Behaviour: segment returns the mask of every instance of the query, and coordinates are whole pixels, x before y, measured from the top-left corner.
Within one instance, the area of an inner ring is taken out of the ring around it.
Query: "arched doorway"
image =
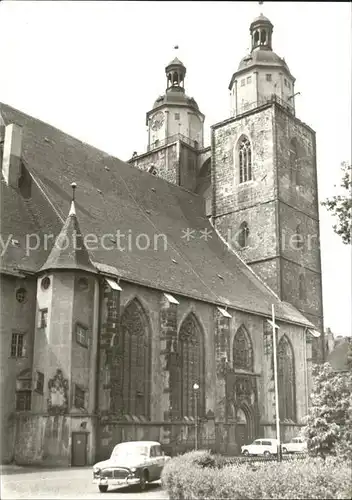
[[[240,453],[240,447],[253,441],[257,436],[256,434],[259,421],[258,416],[258,400],[256,376],[254,369],[254,359],[252,342],[249,334],[244,325],[241,325],[236,332],[232,345],[232,357],[233,365],[231,370],[227,373],[226,380],[227,413],[228,433],[228,444],[227,448],[229,453]]]
[[[237,409],[236,416],[236,443],[240,451],[241,446],[245,444],[249,444],[253,441],[255,437],[253,434],[253,420],[251,410],[245,406],[242,406]]]

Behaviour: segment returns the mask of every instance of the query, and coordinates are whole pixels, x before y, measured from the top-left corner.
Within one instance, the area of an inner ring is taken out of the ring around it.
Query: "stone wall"
[[[167,181],[179,185],[179,143],[173,143],[163,147],[161,147],[130,160],[131,165],[145,171],[149,171],[149,170],[153,164],[157,176],[162,178]]]
[[[90,440],[94,431],[94,420],[90,416],[72,417],[65,415],[39,415],[26,413],[16,415],[16,437],[14,457],[15,462],[20,465],[27,465],[31,464],[40,465],[49,465],[62,466],[66,467],[71,465],[71,438],[72,432],[78,431],[87,433],[88,437],[88,450],[87,460],[90,465],[95,464],[95,450],[92,448]],[[81,429],[83,423],[84,431]]]
[[[177,453],[194,447],[195,437],[195,426],[194,415],[181,418],[178,412],[179,388],[179,370],[176,361],[177,342],[184,320],[193,313],[203,336],[205,375],[200,382],[204,399],[199,415],[198,442],[200,446],[228,453],[237,452],[235,420],[229,421],[229,402],[236,405],[236,394],[230,391],[225,378],[226,370],[233,367],[233,352],[234,336],[241,326],[246,329],[253,349],[253,360],[254,392],[251,396],[255,425],[254,438],[259,434],[259,423],[271,425],[273,417],[270,395],[271,366],[270,360],[265,354],[264,331],[265,321],[261,316],[230,310],[231,319],[224,317],[214,305],[174,295],[178,303],[171,303],[161,291],[119,281],[122,291],[114,290],[102,279],[101,286],[101,302],[99,338],[100,352],[97,411],[92,413],[69,407],[68,402],[63,399],[57,415],[50,415],[50,407],[46,405],[50,387],[45,379],[45,395],[40,397],[46,404],[38,407],[36,414],[27,412],[13,416],[16,433],[16,462],[21,463],[40,463],[69,465],[71,461],[71,436],[74,431],[82,431],[81,424],[85,424],[83,428],[88,434],[88,463],[107,457],[116,443],[122,440],[143,439],[156,439],[162,443],[166,452]],[[149,414],[147,418],[122,412],[120,362],[119,351],[120,319],[135,298],[143,309],[148,326],[150,347]],[[305,414],[306,394],[305,384],[303,328],[282,324],[281,331],[289,337],[295,353],[297,417],[299,423]],[[73,302],[73,318],[91,324],[91,313],[85,312],[85,305],[93,300],[90,286],[85,295],[79,290]],[[51,367],[64,394],[69,394],[70,385],[63,366],[64,350],[58,353],[57,364]],[[75,353],[75,345],[69,357],[72,361],[72,382],[82,364],[82,376],[85,381],[88,359]],[[56,341],[52,342],[55,353],[59,343],[65,340],[56,329]],[[53,280],[54,291],[59,292],[66,279],[62,277],[57,285]],[[56,314],[63,314],[63,307],[56,309]],[[56,371],[61,367],[64,373]]]
[[[179,161],[180,169],[180,186],[181,186],[190,191],[194,191],[196,187],[197,178],[197,155],[196,151],[189,147],[181,143],[180,144],[180,163]]]
[[[269,107],[260,112],[256,112],[249,116],[241,117],[235,120],[227,121],[213,129],[213,161],[212,168],[213,180],[215,187],[215,219],[229,212],[242,210],[272,200],[275,192],[275,181],[273,161],[273,144],[272,109]],[[245,135],[250,140],[252,148],[252,164],[253,180],[239,185],[239,169],[238,148],[239,140]]]
[[[247,115],[225,121],[213,127],[212,134],[212,180],[214,187],[214,224],[221,234],[264,281],[284,300],[291,303],[305,314],[315,316],[314,323],[323,334],[322,325],[323,321],[317,180],[315,144],[315,133],[306,125],[278,105],[269,105]],[[252,155],[252,180],[239,184],[239,167],[238,142],[244,134],[250,140]],[[248,225],[249,233],[247,246],[241,250],[238,244],[240,226],[245,221]],[[314,341],[313,356],[316,361],[323,359],[323,337],[320,341]],[[298,298],[299,280],[306,291],[306,298]],[[304,243],[298,248],[295,237],[298,230]],[[296,152],[294,170],[291,153],[293,148]]]
[[[1,351],[0,401],[1,433],[0,441],[1,459],[3,463],[11,461],[13,457],[14,435],[13,416],[16,406],[16,379],[21,372],[32,369],[36,298],[36,281],[28,277],[24,279],[18,278],[12,276],[2,275],[0,281],[0,289],[1,319],[0,323]],[[22,357],[11,357],[12,333],[24,333],[24,349]],[[20,303],[16,298],[16,292],[23,288],[26,292],[26,299]]]

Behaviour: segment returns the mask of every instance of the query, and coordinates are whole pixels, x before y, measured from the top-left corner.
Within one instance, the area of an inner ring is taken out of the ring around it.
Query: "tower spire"
[[[250,29],[252,44],[252,51],[257,48],[261,49],[272,50],[272,38],[273,26],[269,19],[267,18],[261,13],[250,25]],[[263,4],[263,2],[259,2],[259,4]]]
[[[184,65],[177,56],[178,55],[179,45],[174,46],[175,55],[174,59],[169,63],[165,69],[166,74],[167,78],[167,91],[172,90],[178,90],[184,92],[184,80],[186,72],[186,69]]]
[[[89,253],[84,243],[84,238],[80,228],[75,209],[75,190],[77,186],[75,182],[71,183],[72,193],[72,198],[70,210],[67,218],[46,260],[40,271],[58,269],[67,270],[71,269],[96,273],[96,269],[91,261]]]
[[[78,185],[74,182],[71,183],[72,193],[72,198],[71,205],[69,213],[69,215],[76,215],[75,204],[75,191],[77,186]]]

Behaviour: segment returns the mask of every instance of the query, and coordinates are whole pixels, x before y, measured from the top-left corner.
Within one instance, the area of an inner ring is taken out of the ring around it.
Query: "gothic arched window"
[[[306,298],[305,278],[303,274],[302,273],[299,277],[299,299],[301,300],[305,300]]]
[[[234,338],[233,345],[233,365],[234,369],[238,369],[253,370],[253,351],[251,341],[249,335],[242,325],[237,331]]]
[[[121,318],[122,350],[122,396],[124,412],[138,416],[149,417],[150,393],[150,350],[149,327],[146,315],[141,305],[137,299],[135,299],[127,305]]]
[[[300,223],[296,225],[295,242],[296,249],[301,249],[303,246],[303,240]]]
[[[249,141],[247,137],[243,137],[239,145],[239,182],[241,183],[246,182],[252,179],[252,157],[251,146]]]
[[[290,181],[292,186],[296,186],[298,178],[298,156],[296,140],[292,139],[290,143],[289,156]]]
[[[249,230],[248,224],[246,222],[242,222],[240,226],[238,238],[238,243],[241,248],[244,248],[248,246]]]
[[[203,335],[195,317],[191,312],[183,322],[180,329],[179,338],[180,369],[181,375],[180,391],[181,403],[181,416],[195,416],[195,404],[197,399],[197,412],[200,417],[204,412],[204,346]],[[198,391],[194,391],[193,386],[196,382],[199,386]]]
[[[279,405],[279,415],[281,421],[288,420],[296,421],[296,409],[295,386],[295,379],[294,356],[292,347],[287,337],[283,335],[278,345],[278,383]]]

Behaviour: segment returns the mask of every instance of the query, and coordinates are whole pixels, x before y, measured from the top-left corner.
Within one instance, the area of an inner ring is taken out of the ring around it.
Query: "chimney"
[[[8,124],[5,129],[5,133],[3,145],[3,157],[2,166],[3,176],[7,185],[16,188],[18,187],[18,183],[21,173],[22,140],[22,128],[15,124]]]

